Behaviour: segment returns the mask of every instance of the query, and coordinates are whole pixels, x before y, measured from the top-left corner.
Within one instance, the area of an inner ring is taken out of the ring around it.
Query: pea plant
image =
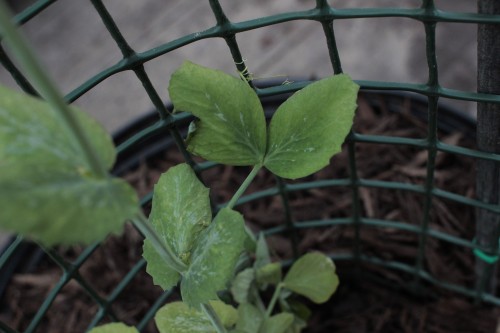
[[[39,67],[22,40],[7,22],[2,22],[0,32],[20,57],[44,101],[0,86],[0,227],[23,235],[46,247],[100,241],[110,234],[120,232],[125,221],[131,221],[145,236],[143,254],[154,283],[167,290],[179,285],[182,301],[168,303],[157,312],[155,319],[158,330],[162,333],[206,332],[261,333],[290,333],[301,332],[311,312],[300,299],[308,299],[316,304],[326,302],[335,291],[339,283],[334,264],[328,256],[317,252],[307,253],[294,262],[286,274],[279,262],[273,262],[264,235],[255,235],[245,226],[244,217],[233,208],[260,170],[265,168],[277,176],[288,179],[304,178],[326,166],[332,156],[338,152],[352,125],[358,87],[347,75],[340,74],[310,84],[293,95],[278,108],[268,125],[258,96],[246,81],[187,61],[171,76],[168,93],[177,112],[189,112],[196,117],[186,139],[187,149],[194,155],[226,165],[251,166],[252,170],[228,203],[217,212],[212,212],[208,190],[188,164],[180,164],[167,170],[154,187],[152,209],[148,219],[141,212],[135,192],[125,181],[111,176],[109,172],[115,160],[116,154],[111,138],[102,127],[80,110],[67,106]],[[112,323],[91,329],[92,333],[139,332],[123,323]]]

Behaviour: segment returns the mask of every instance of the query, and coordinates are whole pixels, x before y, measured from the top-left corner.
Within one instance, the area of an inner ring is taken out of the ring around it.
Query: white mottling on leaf
[[[224,115],[225,114],[218,112],[220,113],[215,113],[216,117],[225,122],[227,121],[227,120]]]

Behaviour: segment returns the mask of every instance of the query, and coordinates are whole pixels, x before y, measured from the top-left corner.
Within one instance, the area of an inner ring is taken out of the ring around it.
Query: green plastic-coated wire
[[[65,102],[73,102],[98,86],[103,81],[119,73],[130,71],[134,73],[158,112],[158,121],[143,129],[118,146],[119,157],[141,147],[145,140],[159,134],[171,138],[183,157],[201,176],[217,164],[211,162],[195,163],[186,149],[178,125],[190,120],[187,114],[171,114],[165,106],[163,96],[156,91],[143,65],[150,61],[201,40],[223,39],[238,71],[250,78],[241,45],[245,41],[237,38],[240,33],[253,31],[287,22],[305,20],[316,22],[323,30],[333,73],[342,73],[342,55],[336,42],[335,22],[356,19],[385,19],[398,18],[420,22],[426,38],[427,69],[429,75],[427,83],[390,82],[363,80],[356,81],[364,91],[401,91],[420,95],[428,100],[428,134],[426,138],[408,138],[393,136],[378,136],[353,132],[348,137],[349,176],[317,181],[310,180],[288,183],[280,178],[275,186],[239,197],[234,203],[235,207],[266,198],[280,197],[285,224],[265,230],[266,235],[283,235],[290,237],[293,254],[299,254],[300,234],[305,229],[320,228],[352,228],[356,237],[350,252],[330,254],[335,261],[355,261],[357,265],[370,264],[413,276],[407,288],[429,284],[500,307],[500,296],[464,285],[457,285],[431,275],[425,266],[425,251],[430,238],[468,249],[477,257],[494,267],[500,255],[482,249],[472,240],[444,233],[433,228],[430,213],[434,198],[443,199],[500,214],[500,206],[480,201],[461,194],[449,192],[435,186],[435,157],[440,152],[500,163],[500,155],[447,144],[440,141],[436,134],[438,124],[439,100],[443,98],[479,102],[500,103],[500,95],[450,89],[440,85],[436,54],[436,31],[442,23],[485,24],[500,25],[500,16],[474,13],[463,13],[440,10],[432,0],[422,1],[422,5],[416,8],[336,8],[334,3],[323,0],[317,0],[314,6],[306,10],[278,14],[237,22],[230,21],[219,0],[208,0],[216,24],[203,31],[195,31],[142,52],[135,51],[125,38],[102,0],[90,0],[123,56],[117,62],[92,76],[81,78],[83,83],[64,96]],[[422,185],[363,178],[356,163],[356,146],[361,143],[379,145],[408,146],[428,151],[426,182]],[[52,303],[64,286],[74,280],[94,301],[98,310],[89,326],[89,329],[105,320],[122,320],[112,310],[113,304],[144,268],[144,261],[137,262],[110,293],[104,297],[79,275],[79,270],[98,248],[99,244],[94,244],[82,252],[72,263],[63,260],[52,253],[49,259],[58,264],[63,273],[59,281],[49,293],[25,333],[36,332]],[[419,226],[405,222],[364,217],[361,208],[359,191],[364,188],[377,188],[411,193],[423,198],[423,217]],[[318,188],[342,188],[351,191],[353,216],[304,221],[294,220],[295,209],[290,205],[289,197],[295,193],[311,191]],[[418,237],[417,254],[412,263],[387,260],[363,253],[362,233],[365,228],[402,230]],[[0,48],[0,62],[22,89],[33,95],[36,91],[17,66],[15,60]],[[24,24],[51,7],[57,0],[39,0],[13,18],[17,24]],[[294,92],[308,85],[311,81],[300,81],[289,84],[254,89],[261,98]],[[155,303],[140,319],[137,328],[143,332],[153,319],[155,312],[176,292],[172,290],[161,294]],[[22,239],[18,238],[0,257],[0,270],[20,248]],[[17,332],[0,321],[0,329],[10,333]],[[146,206],[153,196],[149,193],[143,197],[142,204]],[[484,272],[485,278],[493,271],[489,270]]]

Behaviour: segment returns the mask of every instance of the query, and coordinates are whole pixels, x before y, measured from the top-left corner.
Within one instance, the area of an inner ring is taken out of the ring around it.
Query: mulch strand
[[[413,289],[415,276],[374,265],[339,261],[337,267],[341,282],[338,292],[324,305],[307,304],[314,310],[307,332],[327,333],[374,332],[483,333],[496,332],[499,312],[495,307],[474,305],[472,300],[423,282],[418,290]],[[418,252],[419,235],[412,232],[388,227],[363,226],[358,236],[352,226],[338,226],[303,229],[294,234],[300,253],[317,250],[330,254],[352,253],[357,236],[363,255],[414,265]],[[398,145],[357,143],[355,150],[358,176],[367,179],[415,184],[424,184],[427,173],[427,152],[410,146]],[[92,286],[100,297],[107,297],[141,258],[142,237],[128,224],[122,236],[108,238],[79,269],[80,276]],[[2,301],[0,319],[19,331],[24,331],[51,289],[55,287],[63,272],[45,257],[34,271],[14,275]],[[384,96],[375,97],[376,107],[361,96],[355,123],[355,131],[364,134],[420,138],[427,137],[427,125],[421,118],[412,114],[412,100],[403,98],[398,113],[389,112]],[[59,292],[36,332],[84,332],[99,309],[92,297],[73,279]],[[424,217],[424,196],[415,193],[376,188],[360,188],[360,216],[405,223],[419,227]],[[352,192],[348,187],[330,187],[289,193],[290,217],[294,222],[352,217]],[[470,288],[474,286],[474,257],[469,249],[428,237],[423,268],[436,278]],[[113,302],[111,309],[115,317],[129,324],[137,324],[162,292],[142,268]],[[436,160],[435,185],[443,190],[474,197],[474,161],[469,158],[439,153]],[[474,210],[467,206],[441,199],[433,198],[429,228],[466,239],[474,238]],[[281,197],[269,197],[238,206],[253,231],[264,230],[286,224],[286,218]],[[146,161],[125,176],[141,196],[149,192],[163,171],[184,160],[175,147],[156,158]],[[203,173],[204,182],[210,187],[213,201],[219,203],[229,200],[250,171],[247,167],[218,166]],[[334,158],[329,166],[306,180],[349,178],[348,153],[346,148]],[[274,235],[267,238],[276,260],[293,258],[290,236]],[[474,148],[474,133],[439,132],[440,139],[448,144]],[[262,169],[247,193],[276,186],[276,178]],[[83,248],[57,248],[59,254],[69,260],[76,258]],[[156,332],[154,324],[150,323],[144,332]]]

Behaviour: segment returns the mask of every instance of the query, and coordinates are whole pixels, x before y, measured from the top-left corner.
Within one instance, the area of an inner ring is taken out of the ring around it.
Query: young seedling
[[[163,239],[185,263],[188,268],[183,272],[166,269],[164,263],[146,240],[144,248],[144,256],[148,263],[147,270],[153,277],[155,283],[168,290],[179,281],[183,303],[167,304],[157,315],[156,319],[167,332],[201,332],[198,319],[203,317],[204,325],[212,324],[214,332],[236,332],[259,333],[299,332],[305,325],[307,310],[304,305],[295,301],[291,294],[299,294],[319,304],[327,301],[336,289],[338,282],[333,262],[325,255],[318,253],[308,253],[295,262],[284,278],[279,263],[272,263],[263,236],[259,237],[255,249],[256,262],[251,266],[234,275],[239,256],[244,250],[246,242],[254,237],[245,233],[243,217],[232,209],[260,169],[266,168],[277,176],[292,179],[308,176],[326,166],[333,155],[338,152],[352,125],[358,88],[347,75],[338,75],[313,83],[296,93],[277,109],[268,127],[260,101],[253,89],[245,81],[186,61],[172,76],[169,88],[170,96],[176,110],[190,112],[197,118],[187,138],[187,149],[194,154],[222,164],[253,167],[251,172],[224,209],[218,212],[212,222],[207,190],[187,164],[182,164],[172,168],[162,175],[154,190],[152,210],[150,220]],[[237,308],[225,307],[215,309],[211,304],[219,304],[218,293],[229,287],[233,296],[233,305],[239,304]],[[264,304],[258,292],[274,286],[274,293],[268,305]],[[237,312],[236,320],[222,321],[221,316],[234,318]],[[275,307],[278,302],[281,307],[277,314]]]
[[[206,332],[275,333],[301,332],[310,311],[294,297],[294,293],[317,303],[324,303],[335,292],[338,282],[334,264],[329,257],[319,253],[308,253],[298,259],[284,276],[280,263],[272,263],[265,239],[261,234],[257,239],[246,229],[243,216],[233,209],[260,169],[265,168],[280,177],[293,179],[307,176],[326,166],[333,155],[338,152],[352,125],[358,88],[347,75],[337,75],[311,84],[296,93],[280,106],[267,126],[259,98],[247,82],[220,72],[186,62],[173,74],[169,87],[170,97],[177,111],[191,112],[197,119],[187,139],[188,151],[209,160],[229,165],[254,167],[228,204],[212,217],[208,191],[186,163],[175,166],[162,175],[154,189],[152,210],[148,221],[140,212],[136,195],[127,183],[108,174],[116,155],[110,136],[83,112],[66,106],[10,23],[0,1],[0,32],[15,52],[46,102],[0,87],[0,227],[26,236],[45,245],[87,243],[101,240],[110,233],[119,231],[124,221],[131,220],[145,236],[144,251],[148,272],[162,289],[170,289],[179,283],[183,302],[170,303],[159,309],[155,318],[160,333]],[[93,333],[137,332],[136,328],[114,323],[92,329]],[[255,261],[244,268],[237,264],[244,251],[255,257]],[[273,295],[267,304],[262,300],[261,291],[273,288]],[[232,297],[226,304],[217,296],[223,290],[230,290]]]

